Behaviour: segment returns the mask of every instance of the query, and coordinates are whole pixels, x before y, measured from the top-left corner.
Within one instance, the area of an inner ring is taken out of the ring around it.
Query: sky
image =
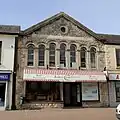
[[[97,33],[116,34],[120,34],[120,0],[1,0],[0,3],[0,24],[3,25],[20,25],[22,30],[24,30],[35,24],[48,18],[60,12],[64,12],[69,15],[90,29]]]

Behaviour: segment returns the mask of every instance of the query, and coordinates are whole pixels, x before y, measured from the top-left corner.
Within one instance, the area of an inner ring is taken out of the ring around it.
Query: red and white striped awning
[[[100,71],[95,71],[79,70],[57,70],[43,69],[27,68],[26,69],[25,67],[24,72],[23,80],[28,81],[49,81],[64,82],[106,82],[106,77],[104,73]]]

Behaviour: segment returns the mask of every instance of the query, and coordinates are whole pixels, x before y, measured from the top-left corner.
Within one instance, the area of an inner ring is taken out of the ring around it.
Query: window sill
[[[120,66],[117,66],[116,69],[120,69]]]
[[[38,66],[38,68],[42,68],[43,69],[48,68],[44,66]]]
[[[30,68],[31,67],[32,68],[36,66],[26,66]]]

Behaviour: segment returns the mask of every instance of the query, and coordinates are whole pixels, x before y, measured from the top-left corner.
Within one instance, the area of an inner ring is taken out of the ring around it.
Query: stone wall
[[[35,103],[37,104],[33,103],[35,104],[31,103],[23,104],[24,105],[20,106],[20,109],[30,109],[28,110],[37,109],[50,108],[63,108],[63,103],[54,102],[50,102],[46,103],[47,102],[43,102],[39,103]]]

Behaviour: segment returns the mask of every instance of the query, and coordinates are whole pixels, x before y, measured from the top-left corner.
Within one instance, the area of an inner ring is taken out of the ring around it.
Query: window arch
[[[49,48],[49,66],[51,66],[55,67],[55,54],[56,44],[54,43],[50,43]]]
[[[45,45],[41,44],[40,46],[39,44],[38,57],[38,66],[44,66],[45,58]]]
[[[27,66],[33,66],[34,64],[34,46],[32,45],[28,45],[28,49],[27,60]]]
[[[72,63],[76,62],[76,45],[72,44],[71,43],[70,50],[70,67],[72,67]]]
[[[84,47],[82,47],[80,53],[81,66],[82,68],[86,68],[86,55],[87,49]]]
[[[65,56],[66,44],[62,43],[60,46],[60,64],[64,64],[64,67],[66,67],[66,57]]]
[[[96,68],[96,49],[97,48],[91,47],[90,52],[90,58],[91,68]]]

